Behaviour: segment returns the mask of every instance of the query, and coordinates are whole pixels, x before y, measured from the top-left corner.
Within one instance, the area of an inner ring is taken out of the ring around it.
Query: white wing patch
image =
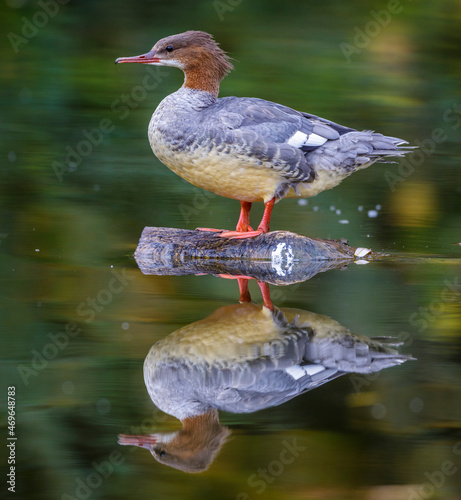
[[[296,148],[300,148],[303,144],[304,145],[307,138],[307,134],[300,131],[296,131],[294,135],[290,137],[290,138],[287,142],[287,144]]]
[[[327,138],[326,138],[314,133],[311,133],[308,137],[308,138],[307,142],[303,145],[310,146],[319,146],[324,144],[327,140]]]
[[[314,133],[307,135],[305,132],[297,131],[288,139],[287,144],[296,148],[299,148],[303,146],[319,146],[324,144],[328,140],[326,138]]]

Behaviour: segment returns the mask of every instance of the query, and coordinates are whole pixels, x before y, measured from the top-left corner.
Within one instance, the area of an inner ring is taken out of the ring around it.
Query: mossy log
[[[369,249],[350,247],[346,241],[325,240],[310,238],[285,231],[275,231],[248,239],[236,239],[222,238],[215,232],[169,228],[144,227],[134,258],[143,274],[168,275],[201,274],[219,274],[246,275],[268,283],[279,284],[288,284],[306,280],[318,273],[332,269],[344,268],[350,263],[358,260],[362,262],[376,259],[379,255]]]

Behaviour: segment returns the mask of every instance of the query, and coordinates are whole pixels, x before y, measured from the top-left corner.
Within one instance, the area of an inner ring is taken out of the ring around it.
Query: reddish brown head
[[[186,75],[184,86],[189,88],[207,91],[217,96],[220,82],[233,67],[227,55],[218,45],[210,34],[200,31],[187,31],[187,32],[163,38],[155,44],[151,51],[139,56],[118,58],[115,63],[139,63],[179,67]]]

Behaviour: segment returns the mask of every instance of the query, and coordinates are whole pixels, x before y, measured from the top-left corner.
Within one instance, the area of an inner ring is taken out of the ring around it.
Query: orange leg
[[[241,201],[241,210],[239,219],[237,224],[236,231],[239,232],[244,232],[253,231],[250,224],[249,216],[252,204],[253,203]]]
[[[203,227],[199,227],[195,229],[199,231],[210,232],[222,232],[227,230],[221,229],[209,228]]]
[[[273,207],[275,203],[275,198],[274,198],[265,203],[265,208],[263,216],[261,221],[257,229],[263,233],[265,233],[269,232],[270,228],[270,221],[273,208]]]
[[[235,232],[241,233],[244,232],[253,231],[250,225],[249,214],[251,209],[252,203],[248,202],[241,201],[241,210],[240,215]],[[223,229],[205,228],[200,227],[195,230],[214,232],[223,232],[230,233],[228,232],[234,233],[234,231],[227,231]]]
[[[242,232],[238,231],[238,225],[237,227],[237,231],[229,231],[219,234],[220,237],[225,237],[234,239],[238,239],[249,238],[257,236],[260,234],[269,232],[270,228],[270,222],[272,211],[275,202],[274,198],[265,203],[264,213],[261,222],[258,227],[256,231],[249,230],[246,232]],[[243,202],[242,203],[242,211],[243,213]],[[242,213],[240,217],[239,222],[242,217]]]

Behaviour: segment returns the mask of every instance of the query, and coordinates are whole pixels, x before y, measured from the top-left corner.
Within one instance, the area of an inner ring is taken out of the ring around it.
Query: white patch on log
[[[278,243],[276,249],[272,251],[271,260],[272,266],[279,276],[285,276],[291,273],[293,268],[294,256],[293,251],[291,245],[286,246],[288,245],[283,242],[282,243]]]
[[[371,252],[371,249],[359,247],[359,248],[356,249],[354,254],[355,256],[360,258],[365,256]]]

